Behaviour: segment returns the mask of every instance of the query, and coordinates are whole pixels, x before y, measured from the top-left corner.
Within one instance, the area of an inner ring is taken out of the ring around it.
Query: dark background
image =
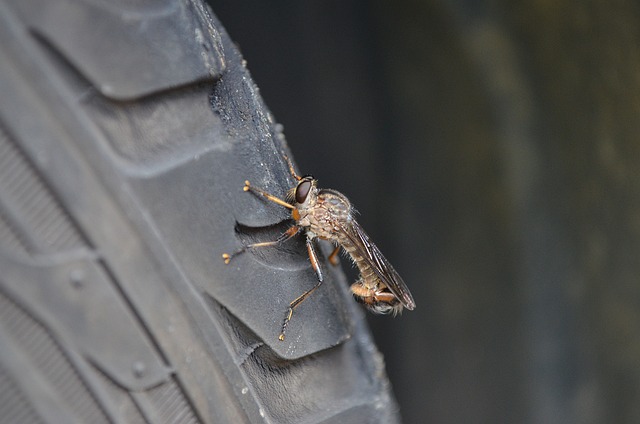
[[[372,330],[384,356],[405,423],[640,423],[640,7],[637,2],[564,0],[528,2],[443,0],[439,1],[221,1],[211,1],[212,7],[241,50],[265,100],[284,130],[301,172],[314,174],[323,186],[342,190],[361,212],[360,221],[407,282],[419,306],[398,318],[370,317]]]

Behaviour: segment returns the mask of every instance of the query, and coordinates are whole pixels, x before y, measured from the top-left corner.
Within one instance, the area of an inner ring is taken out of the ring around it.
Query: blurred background
[[[372,330],[383,355],[405,423],[640,423],[640,28],[640,3],[619,1],[543,0],[530,2],[451,0],[230,1],[210,1],[218,17],[239,46],[269,108],[283,127],[301,173],[313,173],[324,187],[336,188],[346,194],[361,212],[360,221],[412,289],[418,308],[395,319],[369,316]]]

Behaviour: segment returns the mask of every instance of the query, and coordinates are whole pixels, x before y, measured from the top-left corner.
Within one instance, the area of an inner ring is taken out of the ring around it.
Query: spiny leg
[[[324,279],[322,271],[320,267],[316,251],[315,250],[312,239],[307,238],[306,243],[311,264],[316,274],[318,281],[315,286],[308,290],[291,302],[285,316],[279,340],[284,341],[287,326],[292,317],[294,309],[305,300],[317,289],[322,285]]]
[[[229,264],[232,258],[250,249],[273,246],[277,245],[289,239],[294,236],[300,231],[300,227],[294,225],[288,229],[281,235],[276,240],[265,242],[260,242],[249,244],[234,252],[231,254],[225,253],[221,254],[225,264]]]
[[[333,265],[335,266],[339,265],[339,260],[338,262],[337,256],[339,252],[341,247],[339,246],[337,246],[328,257],[329,262]]]
[[[299,181],[303,178],[301,176],[297,175],[295,171],[292,163],[289,157],[285,154],[283,154],[283,156],[289,168],[290,174],[291,172],[292,177],[298,181]]]
[[[307,237],[306,242],[307,249],[311,264],[313,269],[316,274],[318,281],[321,282],[324,280],[323,275],[315,248],[314,244],[313,239]]]
[[[279,198],[259,188],[252,186],[248,180],[245,180],[245,185],[243,188],[244,192],[251,191],[256,194],[260,195],[273,202],[289,209],[295,209],[294,206]]]

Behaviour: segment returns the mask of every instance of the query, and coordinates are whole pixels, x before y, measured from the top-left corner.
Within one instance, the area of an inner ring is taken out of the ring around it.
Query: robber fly
[[[334,266],[338,263],[336,257],[341,248],[345,250],[360,271],[359,279],[351,286],[351,292],[357,301],[376,314],[399,314],[404,307],[412,311],[416,306],[413,298],[403,280],[354,218],[355,211],[348,199],[338,191],[318,188],[316,179],[309,175],[297,176],[290,160],[285,156],[292,176],[298,184],[288,192],[285,201],[245,181],[243,190],[263,197],[290,210],[294,224],[276,240],[250,244],[231,254],[224,253],[222,257],[227,265],[233,257],[250,249],[277,245],[302,232],[306,235],[306,245],[311,265],[317,276],[317,284],[291,302],[285,316],[279,340],[284,340],[287,326],[293,314],[294,309],[320,287],[324,279],[314,244],[316,238],[327,240],[337,246],[329,256],[329,260]]]

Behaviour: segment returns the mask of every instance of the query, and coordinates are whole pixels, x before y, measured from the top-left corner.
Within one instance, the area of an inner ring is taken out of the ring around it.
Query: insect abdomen
[[[402,311],[403,305],[400,301],[388,288],[377,275],[369,263],[358,253],[357,248],[349,242],[342,243],[342,245],[358,268],[360,272],[360,279],[351,286],[351,291],[357,301],[365,306],[372,312],[378,314],[393,314],[394,316]]]
[[[349,242],[345,243],[341,243],[343,247],[347,252],[360,271],[360,275],[362,280],[364,284],[367,288],[374,289],[378,287],[380,282],[377,276],[370,265],[366,262],[364,258],[357,253],[357,249]]]

